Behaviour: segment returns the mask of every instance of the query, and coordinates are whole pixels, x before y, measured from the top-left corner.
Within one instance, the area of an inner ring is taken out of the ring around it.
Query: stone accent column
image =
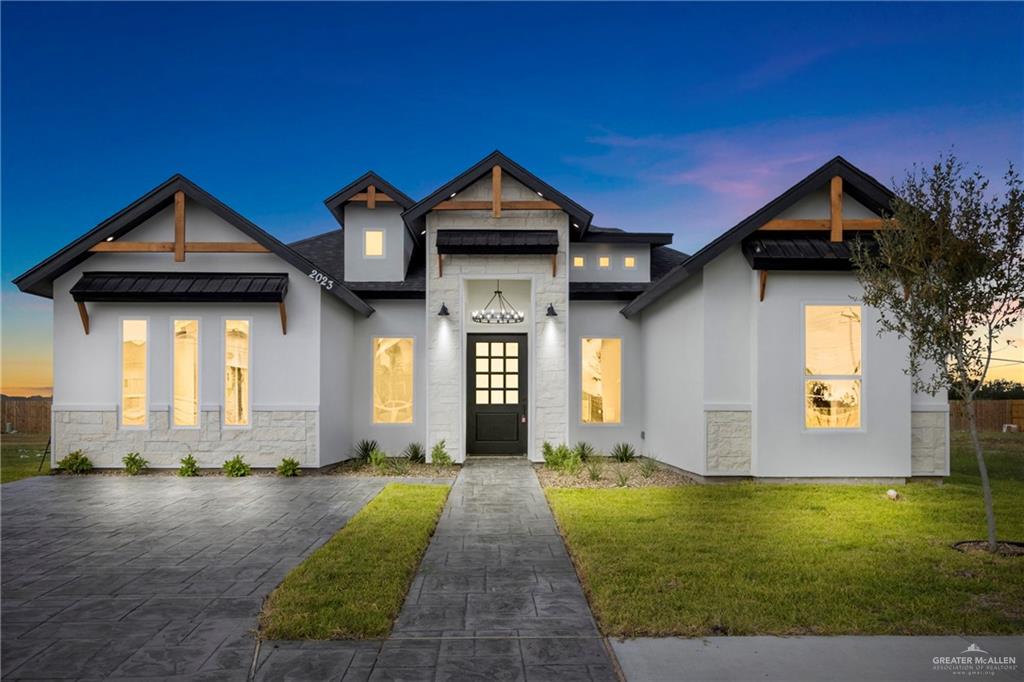
[[[912,437],[911,446],[911,476],[946,476],[948,469],[948,412],[930,412],[918,411],[911,414]]]
[[[750,475],[752,439],[751,411],[705,411],[706,437],[706,475]]]

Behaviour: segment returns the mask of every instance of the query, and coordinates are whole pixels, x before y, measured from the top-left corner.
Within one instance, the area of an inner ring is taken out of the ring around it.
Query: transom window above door
[[[474,346],[475,394],[475,403],[479,405],[519,404],[519,342],[476,342]]]

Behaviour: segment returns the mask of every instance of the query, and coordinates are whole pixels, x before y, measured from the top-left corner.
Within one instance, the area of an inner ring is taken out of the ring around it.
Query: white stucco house
[[[949,474],[947,398],[916,394],[905,372],[906,347],[891,335],[878,336],[875,311],[861,305],[849,258],[850,240],[878,229],[892,196],[883,185],[838,156],[691,256],[670,248],[671,233],[641,233],[594,226],[591,212],[497,151],[417,202],[371,171],[324,201],[340,227],[289,245],[281,242],[187,179],[176,174],[15,280],[21,291],[53,299],[54,366],[53,457],[81,448],[98,466],[118,467],[125,453],[139,451],[155,466],[174,467],[188,452],[210,468],[239,453],[255,466],[273,466],[291,456],[307,467],[321,467],[347,459],[356,441],[372,438],[393,455],[415,440],[429,447],[443,439],[457,462],[469,455],[522,454],[539,461],[542,443],[587,441],[605,451],[618,442],[701,477],[898,479]]]

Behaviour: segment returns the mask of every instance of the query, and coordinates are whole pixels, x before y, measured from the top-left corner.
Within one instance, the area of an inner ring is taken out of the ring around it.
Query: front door
[[[469,334],[467,338],[468,351],[467,422],[467,454],[526,454],[527,435],[527,334]]]

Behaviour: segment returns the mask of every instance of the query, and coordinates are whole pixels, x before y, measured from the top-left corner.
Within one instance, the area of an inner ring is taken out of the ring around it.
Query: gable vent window
[[[577,268],[583,268],[585,265],[585,258],[582,256],[573,256],[573,266]]]
[[[853,305],[808,305],[804,307],[805,336],[804,340],[805,366],[804,388],[805,400],[805,428],[810,429],[855,429],[861,427],[862,365],[862,326],[861,307]]]
[[[605,256],[601,256],[598,260],[599,268],[610,268],[610,257]]]
[[[148,403],[147,399],[148,379],[148,365],[147,320],[122,320],[122,351],[121,426],[126,427],[144,428],[147,424]]]
[[[634,256],[624,256],[624,267],[628,269],[632,269],[636,267],[636,260]]]
[[[377,258],[384,257],[384,230],[368,229],[364,230],[363,249],[364,257]]]

